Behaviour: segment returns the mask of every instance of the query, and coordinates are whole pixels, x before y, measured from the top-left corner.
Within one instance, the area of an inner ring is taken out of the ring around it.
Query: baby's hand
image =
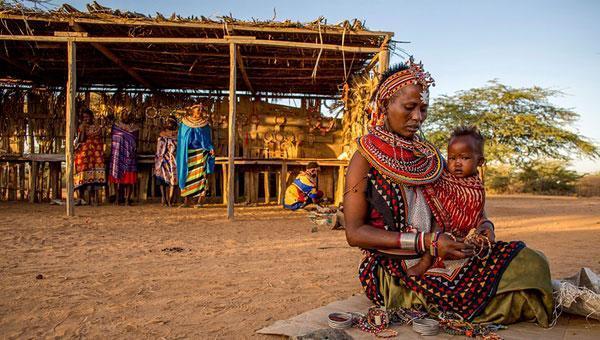
[[[479,234],[483,235],[488,238],[491,242],[495,242],[495,235],[494,231],[489,222],[484,221],[484,222],[477,227],[476,232]]]
[[[417,264],[411,267],[407,270],[407,274],[410,276],[421,276],[430,268],[433,263],[433,258],[427,254],[420,259],[420,260]]]

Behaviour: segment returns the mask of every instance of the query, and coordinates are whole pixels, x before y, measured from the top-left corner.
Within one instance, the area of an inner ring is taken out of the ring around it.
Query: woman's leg
[[[131,195],[133,187],[134,186],[130,184],[126,184],[128,185],[125,185],[125,205],[130,205],[131,203],[130,198],[131,200]]]
[[[171,206],[176,202],[174,202],[175,186],[173,185],[168,187],[168,205]]]
[[[115,191],[115,200],[113,204],[116,206],[118,206],[120,201],[121,193],[121,187],[119,183],[115,183],[114,185]]]
[[[165,191],[166,188],[162,185],[163,184],[159,185],[161,194],[161,204],[164,206],[168,205],[167,200],[167,195]]]

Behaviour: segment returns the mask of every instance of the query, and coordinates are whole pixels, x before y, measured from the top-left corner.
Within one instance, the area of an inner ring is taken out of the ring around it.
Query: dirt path
[[[304,213],[289,213],[275,207],[238,208],[235,223],[224,220],[224,208],[186,209],[169,209],[154,205],[122,207],[77,208],[78,217],[66,218],[63,207],[9,203],[0,203],[0,338],[56,337],[149,338],[185,338],[212,337],[243,338],[255,335],[254,331],[273,322],[362,291],[355,274],[360,252],[347,246],[343,232],[323,230],[311,234],[312,225]],[[523,239],[529,246],[544,251],[549,258],[554,277],[569,275],[585,265],[600,273],[600,199],[588,199],[500,196],[488,199],[488,214],[496,223],[498,239]],[[44,279],[35,279],[41,273]]]

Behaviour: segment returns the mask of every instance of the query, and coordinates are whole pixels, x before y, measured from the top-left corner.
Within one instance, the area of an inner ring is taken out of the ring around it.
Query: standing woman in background
[[[169,117],[166,122],[164,129],[160,133],[157,142],[157,149],[155,157],[155,166],[154,173],[161,192],[161,202],[163,206],[171,206],[174,202],[174,190],[177,183],[176,149],[177,147],[177,122],[174,117]]]
[[[204,104],[195,104],[189,108],[189,114],[183,118],[179,126],[177,141],[177,158],[178,180],[181,191],[181,196],[185,198],[182,207],[190,207],[190,198],[197,198],[196,208],[202,205],[208,185],[208,180],[207,175],[213,173],[215,160],[214,151],[211,134],[211,128],[207,121],[203,116]]]
[[[126,205],[131,205],[131,194],[134,186],[137,181],[137,142],[139,131],[138,127],[133,121],[132,116],[130,112],[124,111],[120,122],[115,123],[112,128],[111,135],[111,152],[109,170],[109,182],[114,183],[116,192],[115,205],[120,204],[121,190],[124,189],[124,201]]]
[[[75,173],[74,177],[75,189],[80,192],[80,199],[83,199],[85,191],[88,190],[88,205],[99,205],[99,189],[103,187],[106,183],[106,176],[105,172],[103,130],[101,126],[94,124],[94,116],[92,111],[88,107],[82,111],[82,121],[77,131],[77,142],[75,154]]]

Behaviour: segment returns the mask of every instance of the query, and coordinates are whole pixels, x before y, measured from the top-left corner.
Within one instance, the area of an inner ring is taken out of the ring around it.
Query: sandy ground
[[[234,223],[224,220],[225,208],[186,209],[164,208],[154,204],[131,207],[83,207],[77,209],[77,218],[66,218],[63,207],[0,202],[0,338],[51,338],[60,337],[119,338],[243,338],[255,336],[254,331],[272,323],[362,291],[356,276],[360,251],[347,247],[343,231],[320,230],[314,234],[310,232],[312,225],[304,213],[285,212],[275,207],[239,208]],[[519,239],[548,255],[554,277],[569,276],[585,265],[600,273],[600,199],[588,199],[512,196],[488,198],[488,214],[496,223],[498,238],[506,240]],[[184,248],[182,252],[162,251],[174,247]],[[44,279],[35,279],[41,273]]]

